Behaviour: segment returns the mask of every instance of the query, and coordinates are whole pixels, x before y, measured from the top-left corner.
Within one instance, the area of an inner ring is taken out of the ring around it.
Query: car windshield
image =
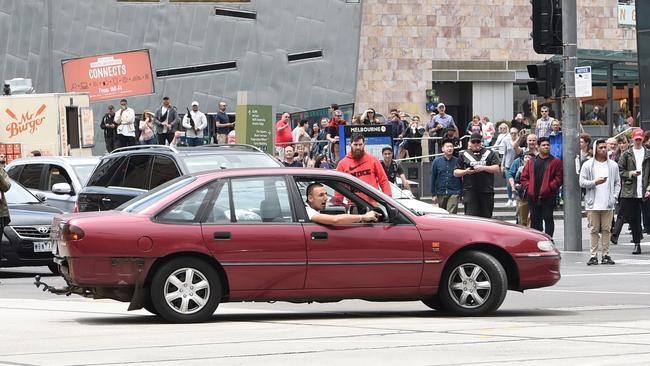
[[[4,193],[7,203],[8,204],[35,204],[40,202],[37,198],[21,185],[15,181],[11,179],[11,185],[10,190]]]
[[[426,213],[407,206],[404,202],[405,199],[393,197],[395,202],[412,213],[417,216],[424,216]]]
[[[79,179],[80,183],[84,186],[96,166],[96,164],[94,165],[73,165],[73,168]]]
[[[115,209],[119,211],[138,213],[149,207],[170,194],[194,181],[197,178],[190,176],[181,176],[167,182],[147,192],[128,201]]]
[[[191,173],[220,169],[242,168],[261,167],[278,167],[283,165],[281,163],[269,155],[265,154],[223,154],[213,154],[189,155],[184,158],[185,163]]]

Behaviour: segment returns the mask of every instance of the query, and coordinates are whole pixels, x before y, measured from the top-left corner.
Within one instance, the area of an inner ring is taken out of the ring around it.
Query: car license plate
[[[34,247],[34,252],[52,252],[53,247],[51,241],[46,241],[48,242],[35,242],[33,243]]]

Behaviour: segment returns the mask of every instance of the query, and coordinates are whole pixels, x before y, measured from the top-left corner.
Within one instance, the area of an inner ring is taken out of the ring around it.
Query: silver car
[[[8,164],[5,169],[10,177],[20,183],[31,192],[41,199],[45,199],[48,205],[58,208],[65,212],[71,212],[74,207],[78,194],[85,185],[90,175],[99,161],[99,157],[42,156],[17,159]]]

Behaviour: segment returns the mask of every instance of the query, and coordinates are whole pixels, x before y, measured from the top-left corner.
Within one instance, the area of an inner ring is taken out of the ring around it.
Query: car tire
[[[440,299],[438,295],[435,295],[431,297],[426,299],[421,300],[423,303],[430,308],[437,311],[443,311],[441,304]]]
[[[221,285],[219,277],[213,266],[205,261],[195,257],[180,257],[163,264],[155,273],[152,279],[150,292],[151,302],[158,315],[167,321],[174,323],[190,323],[207,321],[213,314],[221,300]]]
[[[153,304],[152,304],[150,300],[146,302],[144,306],[144,309],[154,315],[159,315],[158,311]]]
[[[51,274],[57,275],[61,275],[61,272],[59,268],[59,265],[55,263],[51,263],[53,264],[48,264],[48,269],[53,273]]]
[[[504,300],[508,288],[507,277],[505,270],[499,261],[487,253],[475,251],[468,251],[461,254],[448,263],[442,277],[439,291],[440,303],[443,309],[454,315],[467,316],[476,316],[485,315],[497,310]]]

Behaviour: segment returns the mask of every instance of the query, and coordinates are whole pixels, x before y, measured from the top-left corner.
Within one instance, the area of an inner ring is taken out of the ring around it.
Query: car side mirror
[[[72,190],[71,186],[67,183],[57,183],[52,186],[52,192],[56,194],[62,194],[60,195],[66,194],[70,194]]]
[[[47,198],[44,194],[40,193],[35,193],[34,195],[40,202],[44,202],[48,199]]]

